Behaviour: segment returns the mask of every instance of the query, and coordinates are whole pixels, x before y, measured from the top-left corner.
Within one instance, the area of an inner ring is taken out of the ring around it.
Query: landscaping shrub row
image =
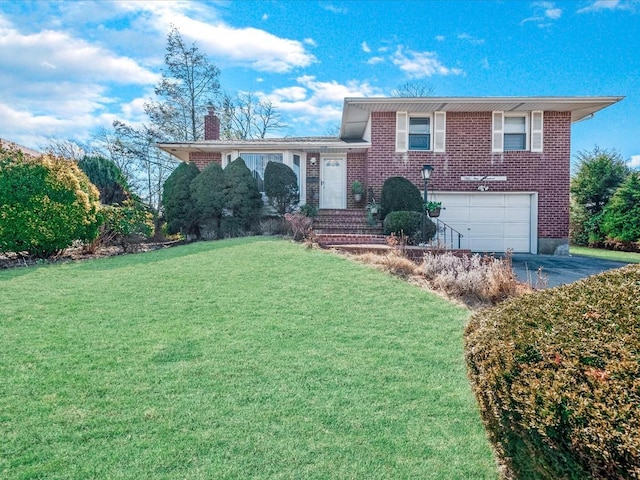
[[[565,286],[509,300],[495,308],[478,313],[471,320],[465,332],[466,357],[474,390],[479,402],[483,419],[494,444],[515,478],[540,479],[636,479],[640,478],[640,296],[640,265],[608,272]]]

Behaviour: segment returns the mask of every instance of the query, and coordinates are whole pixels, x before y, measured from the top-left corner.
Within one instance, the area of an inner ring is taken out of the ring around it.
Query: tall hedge
[[[197,234],[196,208],[192,197],[190,185],[193,180],[200,172],[194,164],[190,163],[181,163],[171,174],[167,179],[164,184],[162,200],[163,204],[168,233],[172,234],[181,233],[186,235],[193,234]]]
[[[99,193],[75,162],[52,156],[33,157],[13,149],[6,149],[0,146],[0,251],[25,252],[35,257],[46,258],[70,246],[74,240],[90,242],[97,237],[101,223]]]
[[[410,211],[423,212],[423,200],[417,187],[407,179],[403,177],[397,176],[386,179],[383,185],[381,196],[381,215],[383,219],[390,213],[396,211]]]
[[[635,265],[597,275],[572,284],[520,297],[474,315],[465,331],[466,357],[473,388],[479,403],[483,419],[497,450],[517,478],[536,479],[640,479],[640,319],[640,266]]]
[[[238,158],[225,166],[224,173],[225,188],[224,193],[225,206],[226,212],[230,215],[223,217],[223,229],[227,235],[235,236],[243,234],[251,229],[253,223],[258,217],[263,206],[262,196],[258,189],[256,182],[247,166],[242,158]]]
[[[297,205],[299,198],[298,180],[296,174],[290,167],[283,163],[269,161],[265,169],[264,180],[265,192],[269,199],[270,204],[274,207],[279,214],[283,215],[291,210],[291,207]]]

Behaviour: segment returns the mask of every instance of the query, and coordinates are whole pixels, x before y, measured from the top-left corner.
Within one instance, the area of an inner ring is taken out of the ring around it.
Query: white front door
[[[320,201],[320,208],[325,209],[342,209],[346,208],[346,159],[343,157],[323,157],[321,160],[321,178]]]

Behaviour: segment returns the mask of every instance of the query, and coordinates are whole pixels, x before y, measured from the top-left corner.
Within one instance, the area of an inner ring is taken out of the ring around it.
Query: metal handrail
[[[458,244],[457,248],[460,249],[461,247],[461,239],[464,235],[462,234],[447,224],[437,218],[433,218],[430,220],[435,220],[436,224],[437,232],[436,234],[439,241],[440,239],[440,232],[443,231],[444,233],[444,244],[447,244],[447,228],[450,232],[450,242],[453,249],[454,238],[453,237],[454,233],[457,234],[457,244]]]

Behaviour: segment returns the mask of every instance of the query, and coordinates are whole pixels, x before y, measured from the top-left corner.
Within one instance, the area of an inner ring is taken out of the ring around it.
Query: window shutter
[[[396,112],[396,152],[408,152],[408,116],[407,112]]]
[[[445,152],[446,134],[446,112],[435,112],[434,117],[434,152]]]
[[[504,115],[502,111],[494,111],[492,114],[492,152],[497,153],[503,152],[504,148]]]
[[[543,152],[543,111],[531,111],[531,152]]]

